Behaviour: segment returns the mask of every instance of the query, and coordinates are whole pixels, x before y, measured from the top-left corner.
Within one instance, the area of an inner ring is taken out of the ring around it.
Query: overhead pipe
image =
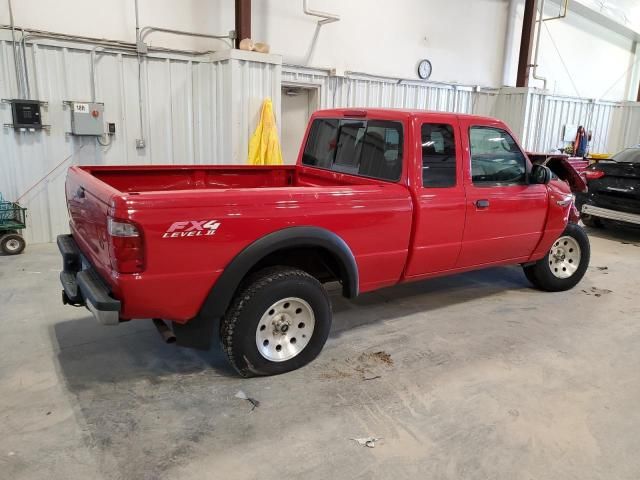
[[[136,148],[140,149],[146,147],[143,113],[142,84],[142,63],[140,46],[141,46],[139,12],[139,0],[134,0],[135,12],[135,23],[136,45],[136,49],[138,73],[137,85],[138,89],[139,131],[139,138],[135,141]]]
[[[533,64],[532,77],[535,79],[543,82],[543,90],[545,90],[546,92],[548,79],[537,74],[540,44],[540,40],[542,32],[543,22],[566,18],[568,13],[569,0],[564,0],[563,4],[561,7],[561,13],[555,17],[544,18],[544,10],[545,0],[540,0],[539,10],[539,14],[537,22],[537,35],[535,52],[535,56]]]
[[[139,0],[134,0],[135,16],[136,42],[136,49],[138,64],[138,93],[139,99],[138,103],[139,109],[139,129],[140,137],[136,141],[136,148],[140,149],[145,148],[146,144],[143,113],[144,111],[143,105],[142,68],[142,54],[148,53],[148,47],[144,42],[147,37],[153,33],[157,32],[190,37],[217,39],[219,40],[230,39],[230,47],[233,48],[233,40],[235,37],[235,32],[231,31],[226,35],[212,35],[195,32],[185,31],[166,28],[162,27],[148,26],[141,28],[140,24],[139,9]]]
[[[23,65],[24,82],[25,90],[25,98],[30,99],[31,97],[31,92],[30,87],[28,66],[26,54],[26,50],[24,42],[22,41],[25,37],[25,31],[22,27],[21,30],[22,53]],[[35,61],[34,59],[34,71],[35,69]]]
[[[556,16],[543,19],[543,21],[548,21],[566,18],[568,13],[569,0],[564,0],[563,4],[561,5],[561,9],[559,15]]]
[[[96,59],[96,53],[100,52],[107,53],[113,53],[118,54],[118,51],[108,52],[107,47],[96,45],[91,49],[90,54],[90,64],[91,98],[91,102],[94,103],[96,102],[96,80],[95,69],[97,60]]]
[[[540,41],[542,32],[542,28],[544,19],[544,8],[545,0],[540,0],[539,9],[539,19],[537,22],[537,35],[535,51],[535,55],[533,64],[532,77],[535,79],[543,82],[543,90],[546,91],[547,89],[547,78],[537,75],[538,64],[540,45]]]
[[[306,15],[319,17],[323,20],[318,21],[318,25],[324,25],[330,23],[336,22],[340,20],[340,16],[336,14],[327,13],[311,9],[308,6],[308,0],[303,0],[303,10]]]
[[[144,44],[144,40],[151,34],[157,32],[165,33],[184,36],[203,38],[222,40],[228,39],[231,40],[235,39],[235,32],[231,31],[226,35],[214,35],[195,32],[178,30],[152,26],[146,26],[139,30],[138,37],[139,35],[138,47],[142,53],[146,53],[147,46]],[[230,47],[233,48],[233,44],[229,43]]]
[[[306,15],[320,18],[317,23],[316,28],[311,43],[302,63],[308,65],[312,57],[316,47],[320,31],[322,26],[327,24],[339,21],[340,15],[314,10],[308,7],[308,0],[303,0],[303,13]]]
[[[514,39],[518,6],[521,0],[509,0],[508,14],[507,19],[507,25],[505,39],[505,47],[503,65],[503,77],[502,84],[505,86],[513,86],[512,59],[516,47]]]
[[[20,63],[18,55],[17,45],[15,35],[15,24],[13,12],[12,1],[8,0],[8,4],[11,30],[14,61],[17,88],[18,90],[18,98],[24,98],[23,79],[22,69],[20,67]]]
[[[116,50],[121,50],[127,53],[135,53],[136,47],[135,43],[128,42],[117,40],[112,40],[68,34],[24,28],[16,26],[16,30],[24,31],[26,35],[26,40],[34,38],[42,38],[63,41],[76,42],[102,46]],[[147,50],[152,53],[159,52],[192,55],[207,55],[215,52],[217,50],[203,50],[199,51],[195,50],[170,48],[157,46],[157,47],[148,46]],[[0,25],[0,29],[7,30],[11,29],[11,25]]]

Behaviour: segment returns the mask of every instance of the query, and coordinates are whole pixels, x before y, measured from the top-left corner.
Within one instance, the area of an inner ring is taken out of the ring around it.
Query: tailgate
[[[111,198],[119,192],[79,167],[70,167],[66,182],[66,196],[69,215],[71,232],[82,252],[99,270],[110,270],[109,245],[107,233],[107,220]]]

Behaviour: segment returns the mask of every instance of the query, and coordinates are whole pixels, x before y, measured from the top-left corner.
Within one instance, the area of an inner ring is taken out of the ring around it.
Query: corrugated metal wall
[[[66,134],[71,130],[69,108],[63,101],[89,101],[91,97],[90,63],[92,47],[80,44],[69,46],[50,41],[28,45],[26,53],[32,97],[49,103],[43,110],[43,123],[51,125],[50,129],[32,133],[20,133],[6,127],[0,130],[0,190],[7,199],[16,199],[54,168],[59,167],[20,201],[29,209],[28,226],[25,232],[28,242],[47,242],[68,228],[63,186],[66,168],[73,164],[206,164],[245,163],[249,134],[255,127],[263,98],[272,96],[279,116],[280,94],[280,63],[266,55],[267,62],[248,60],[257,56],[246,52],[226,52],[208,57],[191,57],[184,55],[151,55],[144,60],[142,69],[144,125],[147,148],[136,150],[135,139],[140,138],[138,102],[138,66],[136,56],[126,53],[110,53],[97,51],[95,57],[96,101],[105,103],[105,122],[116,122],[116,134],[109,146],[100,146],[93,137],[77,137]],[[16,98],[17,92],[12,46],[10,41],[0,41],[0,98]],[[11,123],[11,105],[3,102],[0,106],[1,123]]]
[[[608,151],[617,151],[624,147],[634,145],[640,144],[640,103],[632,102],[625,102],[616,109],[612,122],[615,128],[612,128]]]
[[[534,93],[528,94],[529,106],[526,117],[524,143],[531,150],[543,152],[549,152],[566,145],[563,141],[564,125],[573,125],[584,126],[586,130],[594,133],[589,148],[594,152],[607,152],[613,123],[614,114],[619,105],[613,102],[606,102],[567,97],[556,97]]]
[[[624,115],[619,115],[623,104],[559,96],[543,95],[532,89],[507,88],[501,89],[490,89],[403,80],[357,74],[349,74],[345,77],[330,76],[328,71],[296,66],[284,65],[282,81],[292,85],[315,86],[320,89],[320,108],[345,107],[373,107],[414,108],[493,116],[504,120],[521,140],[525,148],[531,151],[552,152],[566,144],[562,142],[565,125],[582,125],[593,132],[591,152],[614,152],[630,144],[640,142],[640,134],[637,127],[640,122],[640,105],[634,103],[624,107]]]
[[[495,116],[507,122],[529,150],[548,152],[560,146],[564,124],[583,124],[593,131],[592,151],[614,151],[631,144],[640,143],[640,104],[601,102],[573,98],[542,95],[533,90],[511,89],[498,90],[379,77],[351,72],[342,77],[332,76],[325,70],[280,65],[280,57],[273,55],[262,56],[234,50],[206,56],[179,54],[154,54],[145,59],[142,70],[144,125],[147,149],[135,149],[135,140],[140,137],[138,106],[138,59],[130,53],[95,52],[96,101],[105,102],[105,121],[116,123],[117,133],[109,147],[100,146],[95,139],[69,136],[70,114],[63,101],[89,101],[91,94],[90,67],[92,45],[44,40],[28,44],[27,55],[32,97],[49,102],[42,119],[52,128],[36,133],[19,133],[10,128],[0,130],[0,190],[7,198],[15,199],[53,169],[53,173],[20,201],[29,208],[27,239],[31,242],[51,241],[68,227],[63,189],[66,167],[72,164],[216,164],[245,163],[249,137],[257,123],[263,98],[271,96],[279,123],[281,86],[286,85],[318,87],[320,107],[384,107],[425,109]],[[12,46],[4,32],[0,32],[0,98],[13,98],[17,95]],[[1,123],[11,123],[10,105],[3,102],[0,106]]]
[[[328,71],[295,66],[285,65],[282,72],[282,82],[290,85],[313,86],[320,88],[320,108],[361,107],[425,109],[451,112],[489,114],[484,110],[490,110],[497,90],[397,79],[354,73],[350,73],[346,76],[330,76]]]

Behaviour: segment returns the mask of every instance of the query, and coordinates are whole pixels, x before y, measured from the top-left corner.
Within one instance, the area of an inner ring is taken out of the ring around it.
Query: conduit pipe
[[[506,34],[505,39],[505,48],[503,64],[503,79],[502,84],[506,86],[514,86],[512,67],[515,48],[515,37],[514,39],[518,5],[521,0],[509,0]]]
[[[568,10],[569,0],[564,0],[563,4],[561,5],[561,9],[559,15],[552,17],[546,18],[542,21],[549,21],[558,19],[562,19],[566,17],[568,13]]]
[[[11,30],[14,61],[15,72],[16,76],[16,80],[19,98],[24,98],[23,80],[23,76],[18,55],[17,45],[15,35],[15,24],[13,12],[12,1],[8,0],[8,4]]]
[[[547,78],[539,76],[537,73],[539,54],[540,41],[542,30],[543,22],[566,18],[568,11],[569,0],[564,0],[559,15],[552,17],[544,18],[544,8],[545,0],[540,0],[539,9],[539,16],[537,22],[537,35],[535,52],[535,56],[533,64],[532,77],[543,82],[543,90],[547,90]]]
[[[537,36],[536,43],[534,60],[533,64],[532,77],[543,82],[543,90],[546,91],[547,89],[547,78],[540,76],[537,74],[539,54],[540,48],[540,41],[542,32],[542,28],[544,19],[544,10],[545,0],[539,0],[539,14],[537,24]]]
[[[25,94],[25,98],[30,99],[31,95],[29,77],[28,66],[26,54],[26,49],[23,41],[22,43],[22,50],[23,70],[22,70],[24,77]],[[22,38],[23,40],[25,36],[25,32],[23,28],[21,28],[21,32]],[[34,64],[34,69],[36,68]]]
[[[318,20],[318,25],[324,25],[330,23],[336,22],[340,20],[340,16],[336,14],[327,13],[311,9],[308,6],[308,0],[303,0],[303,10],[306,15],[319,17],[323,20]]]
[[[340,17],[339,15],[310,9],[308,5],[308,0],[303,0],[303,13],[308,16],[319,17],[312,40],[308,50],[302,62],[303,65],[308,65],[312,57],[316,47],[320,31],[322,26],[327,24],[339,21]]]
[[[229,39],[232,42],[227,42],[232,49],[233,47],[232,41],[235,37],[235,32],[231,31],[228,35],[214,35],[195,32],[177,30],[160,27],[146,26],[139,30],[138,35],[139,36],[138,45],[142,53],[146,53],[146,45],[144,45],[144,40],[151,34],[155,32],[167,33],[177,35],[193,37],[223,40]]]

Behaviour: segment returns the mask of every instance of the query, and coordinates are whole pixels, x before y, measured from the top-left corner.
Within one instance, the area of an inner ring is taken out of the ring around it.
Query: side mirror
[[[552,172],[548,167],[541,165],[533,165],[529,178],[531,184],[548,184],[551,180],[552,176]]]

